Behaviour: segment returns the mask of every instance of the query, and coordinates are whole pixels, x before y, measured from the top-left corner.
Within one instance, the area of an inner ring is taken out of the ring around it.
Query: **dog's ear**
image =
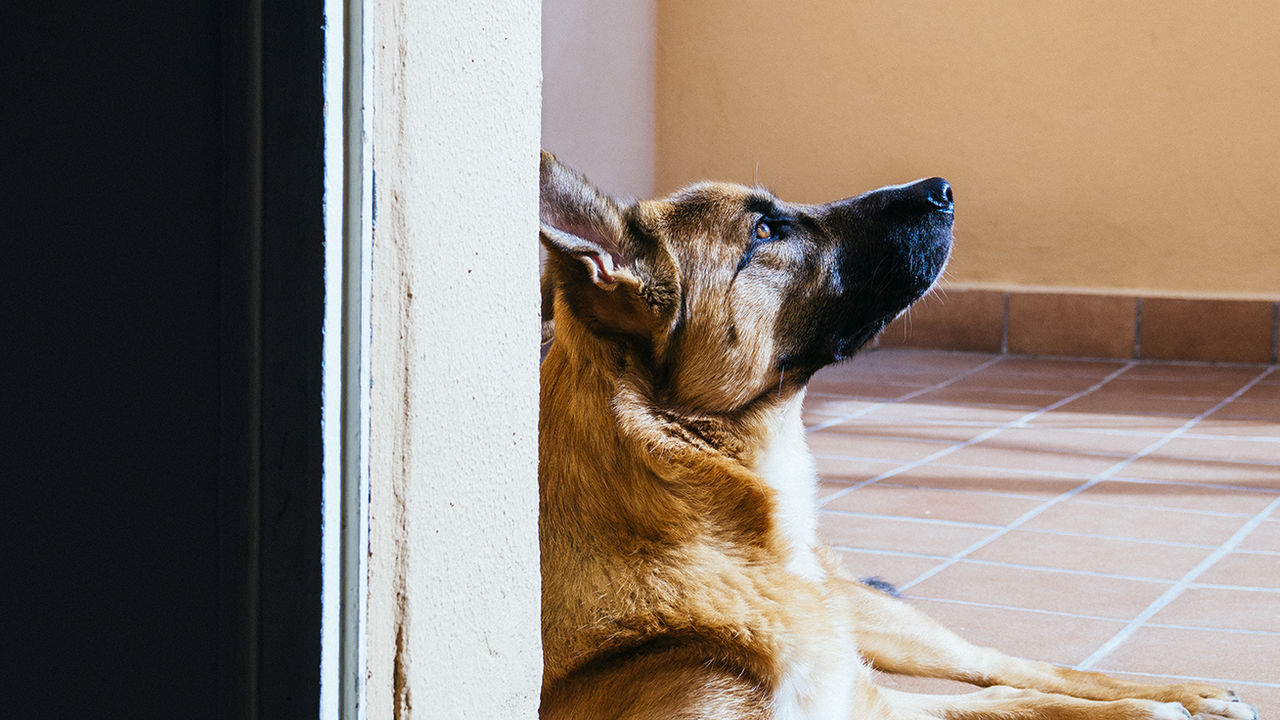
[[[562,292],[571,310],[596,334],[638,335],[654,331],[654,290],[666,284],[655,275],[655,265],[667,270],[658,275],[669,276],[670,259],[649,237],[637,237],[629,226],[624,205],[595,187],[580,174],[561,164],[550,154],[543,151],[541,160],[540,239],[549,252],[543,279],[543,338],[549,334],[555,290]],[[658,256],[666,257],[666,262],[655,262]]]
[[[582,175],[558,162],[553,155],[543,150],[541,158],[540,203],[540,237],[548,250],[581,263],[589,281],[603,289],[614,290],[621,279],[617,275],[619,268],[625,268],[630,262],[625,237],[626,233],[621,204],[590,184]]]

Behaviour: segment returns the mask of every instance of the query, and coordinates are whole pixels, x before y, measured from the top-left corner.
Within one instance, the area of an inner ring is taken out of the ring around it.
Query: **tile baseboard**
[[[943,288],[919,302],[882,332],[876,344],[882,347],[917,347],[994,353],[1209,362],[1277,364],[1280,341],[1280,301],[1265,301],[1182,298]]]

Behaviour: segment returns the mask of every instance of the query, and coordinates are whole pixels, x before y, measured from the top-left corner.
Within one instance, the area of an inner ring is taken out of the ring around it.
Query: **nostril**
[[[939,178],[934,178],[925,181],[926,200],[941,211],[951,211],[954,207],[954,202],[952,189],[949,183],[945,179]]]

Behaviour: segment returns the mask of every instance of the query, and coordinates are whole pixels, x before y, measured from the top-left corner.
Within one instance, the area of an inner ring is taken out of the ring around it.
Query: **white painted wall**
[[[536,465],[539,319],[537,213],[540,24],[538,0],[373,0],[373,166],[376,178],[371,358],[370,539],[367,718],[536,718],[541,675]]]
[[[656,16],[656,0],[545,0],[543,7],[543,80],[542,146],[584,173],[603,189],[619,195],[643,198],[651,196],[654,189],[654,124]]]

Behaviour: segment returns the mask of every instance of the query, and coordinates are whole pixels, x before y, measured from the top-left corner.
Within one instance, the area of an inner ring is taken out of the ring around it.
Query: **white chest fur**
[[[817,477],[815,464],[807,445],[801,412],[804,395],[802,391],[791,400],[781,413],[770,435],[769,445],[756,463],[755,469],[777,493],[776,519],[791,547],[792,553],[787,565],[788,570],[809,580],[820,581],[826,576],[813,551],[816,544],[817,512]]]

